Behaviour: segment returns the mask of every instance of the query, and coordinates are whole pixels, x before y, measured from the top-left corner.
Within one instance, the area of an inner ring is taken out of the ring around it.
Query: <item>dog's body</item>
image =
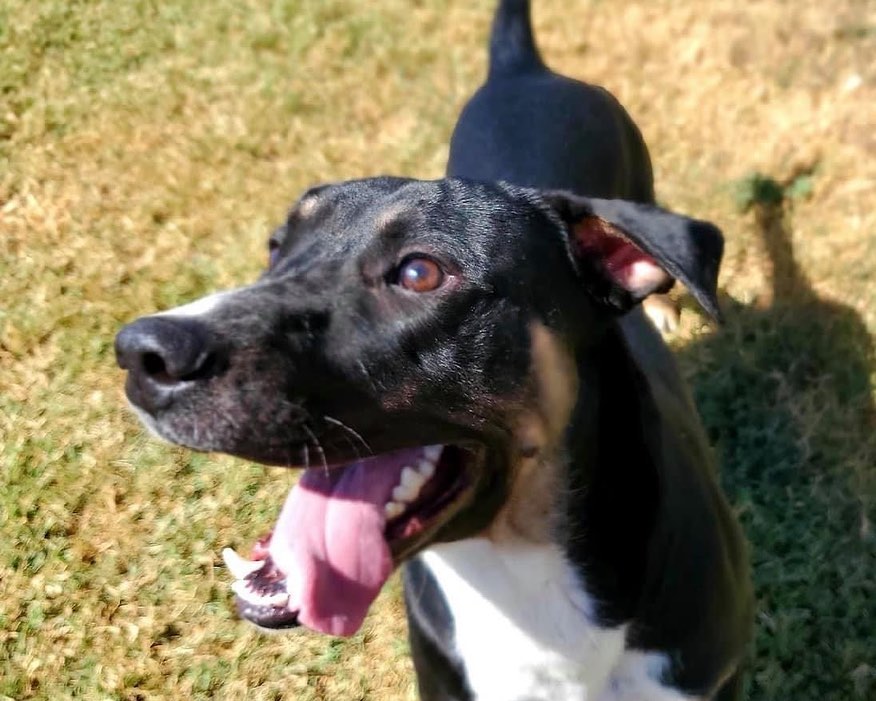
[[[622,199],[653,204],[655,197],[650,155],[638,128],[615,98],[602,88],[585,84],[550,71],[541,59],[530,29],[528,0],[501,1],[492,29],[489,78],[466,106],[458,121],[451,142],[447,176],[487,181],[502,180],[526,187],[567,190],[585,196]],[[661,331],[672,332],[679,326],[679,308],[666,294],[649,297],[643,305],[648,317]]]
[[[196,449],[228,452],[271,464],[311,466],[288,498],[271,537],[261,540],[250,561],[228,554],[241,615],[266,628],[303,624],[333,634],[352,634],[394,566],[403,563],[411,643],[422,699],[634,701],[737,698],[740,661],[751,629],[751,598],[743,540],[720,490],[696,411],[668,350],[634,305],[679,278],[713,316],[722,237],[712,226],[654,208],[593,197],[653,201],[650,165],[640,134],[608,94],[548,73],[533,48],[526,1],[506,0],[497,14],[491,78],[464,112],[452,144],[448,180],[429,183],[387,177],[325,186],[307,192],[271,240],[271,266],[258,283],[129,324],[116,339],[119,363],[129,370],[128,395],[148,425],[165,438]],[[530,91],[544,110],[533,110],[520,91]]]
[[[561,189],[592,197],[615,198],[654,204],[654,188],[650,157],[639,130],[617,100],[607,91],[551,72],[542,61],[532,36],[528,0],[502,0],[493,23],[488,79],[463,109],[451,140],[447,175],[489,182],[499,180],[537,189]]]

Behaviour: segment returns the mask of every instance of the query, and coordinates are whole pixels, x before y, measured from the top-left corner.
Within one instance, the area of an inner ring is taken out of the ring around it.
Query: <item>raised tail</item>
[[[533,38],[530,14],[530,0],[500,0],[493,22],[490,43],[490,62],[489,73],[490,77],[546,68]]]

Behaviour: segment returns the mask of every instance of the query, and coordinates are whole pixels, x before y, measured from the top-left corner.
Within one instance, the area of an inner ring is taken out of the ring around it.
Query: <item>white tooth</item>
[[[434,475],[436,467],[434,462],[431,462],[427,460],[422,460],[418,463],[417,470],[419,473],[424,478],[424,482],[428,480]]]
[[[440,456],[443,450],[443,445],[433,445],[427,447],[423,449],[423,453],[425,458],[433,462],[436,462]]]
[[[420,489],[425,481],[425,478],[418,471],[411,467],[405,467],[401,474],[401,485],[409,488],[413,488],[418,494]]]
[[[416,496],[419,491],[410,488],[403,485],[399,485],[393,489],[392,496],[392,500],[399,502],[411,502]]]
[[[404,506],[394,501],[386,503],[384,510],[387,518],[392,519],[400,515],[404,510]]]
[[[251,561],[242,557],[229,547],[222,550],[222,556],[227,568],[236,579],[243,579],[264,566],[264,561]]]
[[[249,603],[259,606],[284,606],[288,602],[289,596],[286,592],[278,592],[264,595],[254,591],[246,582],[238,580],[231,585],[232,590],[235,594]]]

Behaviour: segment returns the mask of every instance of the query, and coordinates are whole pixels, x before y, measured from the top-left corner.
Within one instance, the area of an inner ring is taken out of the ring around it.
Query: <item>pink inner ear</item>
[[[672,281],[671,276],[651,257],[626,238],[620,230],[601,218],[590,216],[577,223],[574,228],[574,252],[578,256],[597,260],[613,282],[627,290],[635,296],[642,298],[661,288],[667,287]]]

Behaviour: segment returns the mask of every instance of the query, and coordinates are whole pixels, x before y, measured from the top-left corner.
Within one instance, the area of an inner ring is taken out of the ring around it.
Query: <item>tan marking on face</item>
[[[531,366],[534,395],[532,403],[517,416],[514,437],[513,471],[509,499],[487,531],[487,537],[495,541],[520,540],[537,543],[549,542],[558,498],[559,474],[564,458],[563,435],[574,408],[578,390],[578,379],[573,356],[560,340],[540,322],[532,322],[530,326]]]
[[[532,365],[537,391],[538,411],[543,420],[548,440],[558,441],[568,424],[578,396],[578,377],[574,358],[569,350],[555,334],[539,322],[531,322],[530,327]]]
[[[313,194],[304,198],[299,204],[297,208],[297,213],[299,217],[306,218],[314,214],[320,204],[320,196]]]
[[[410,211],[410,206],[403,203],[395,203],[378,213],[374,220],[375,228],[380,232],[389,230]]]

